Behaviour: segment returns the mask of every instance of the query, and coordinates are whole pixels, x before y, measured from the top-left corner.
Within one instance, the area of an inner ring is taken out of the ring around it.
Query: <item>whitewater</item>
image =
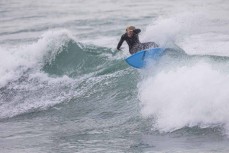
[[[101,153],[122,152],[148,152],[163,153],[168,152],[181,153],[225,153],[229,152],[229,47],[229,10],[229,4],[227,0],[192,1],[170,0],[152,1],[128,0],[124,1],[96,0],[92,1],[86,0],[29,1],[1,0],[0,5],[0,122],[0,153],[7,153],[25,152],[44,153],[59,152],[63,153],[81,152],[85,153],[97,152]],[[122,51],[117,51],[116,46],[128,25],[133,25],[142,30],[139,36],[141,42],[153,41],[167,49],[158,62],[150,61],[145,69],[137,70],[127,65],[124,60],[129,54],[127,44],[123,44]]]

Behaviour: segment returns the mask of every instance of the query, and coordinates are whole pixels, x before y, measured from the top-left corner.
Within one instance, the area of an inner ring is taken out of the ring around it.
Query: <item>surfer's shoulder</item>
[[[124,33],[121,37],[122,39],[126,39],[127,37],[127,33]]]

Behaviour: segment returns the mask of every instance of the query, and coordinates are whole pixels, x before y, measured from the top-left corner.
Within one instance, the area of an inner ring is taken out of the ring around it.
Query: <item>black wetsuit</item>
[[[129,50],[130,54],[133,54],[141,50],[147,49],[153,47],[157,47],[159,46],[155,43],[154,42],[140,43],[138,35],[141,31],[140,29],[136,29],[132,31],[134,32],[134,33],[132,37],[128,37],[127,33],[126,33],[122,35],[120,40],[117,46],[117,49],[120,50],[120,46],[121,48],[123,42],[126,41],[129,47]]]

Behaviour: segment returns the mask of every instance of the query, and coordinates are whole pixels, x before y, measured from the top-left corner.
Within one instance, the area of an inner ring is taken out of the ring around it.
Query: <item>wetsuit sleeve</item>
[[[117,46],[117,49],[120,50],[120,46],[121,47],[124,40],[125,40],[125,37],[126,36],[122,35],[120,40]]]
[[[142,31],[140,29],[136,29],[132,31],[136,34],[138,34]]]

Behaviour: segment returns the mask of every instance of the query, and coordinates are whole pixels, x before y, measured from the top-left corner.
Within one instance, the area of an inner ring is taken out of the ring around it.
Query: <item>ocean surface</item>
[[[115,0],[0,0],[0,153],[145,153],[229,153],[229,7],[229,0],[208,0],[204,1],[194,0]],[[145,69],[137,70],[127,65],[124,60],[129,55],[127,43],[123,44],[122,51],[117,51],[116,46],[128,25],[133,25],[142,30],[139,36],[141,42],[147,42],[154,41],[167,50],[158,62],[150,62]]]

